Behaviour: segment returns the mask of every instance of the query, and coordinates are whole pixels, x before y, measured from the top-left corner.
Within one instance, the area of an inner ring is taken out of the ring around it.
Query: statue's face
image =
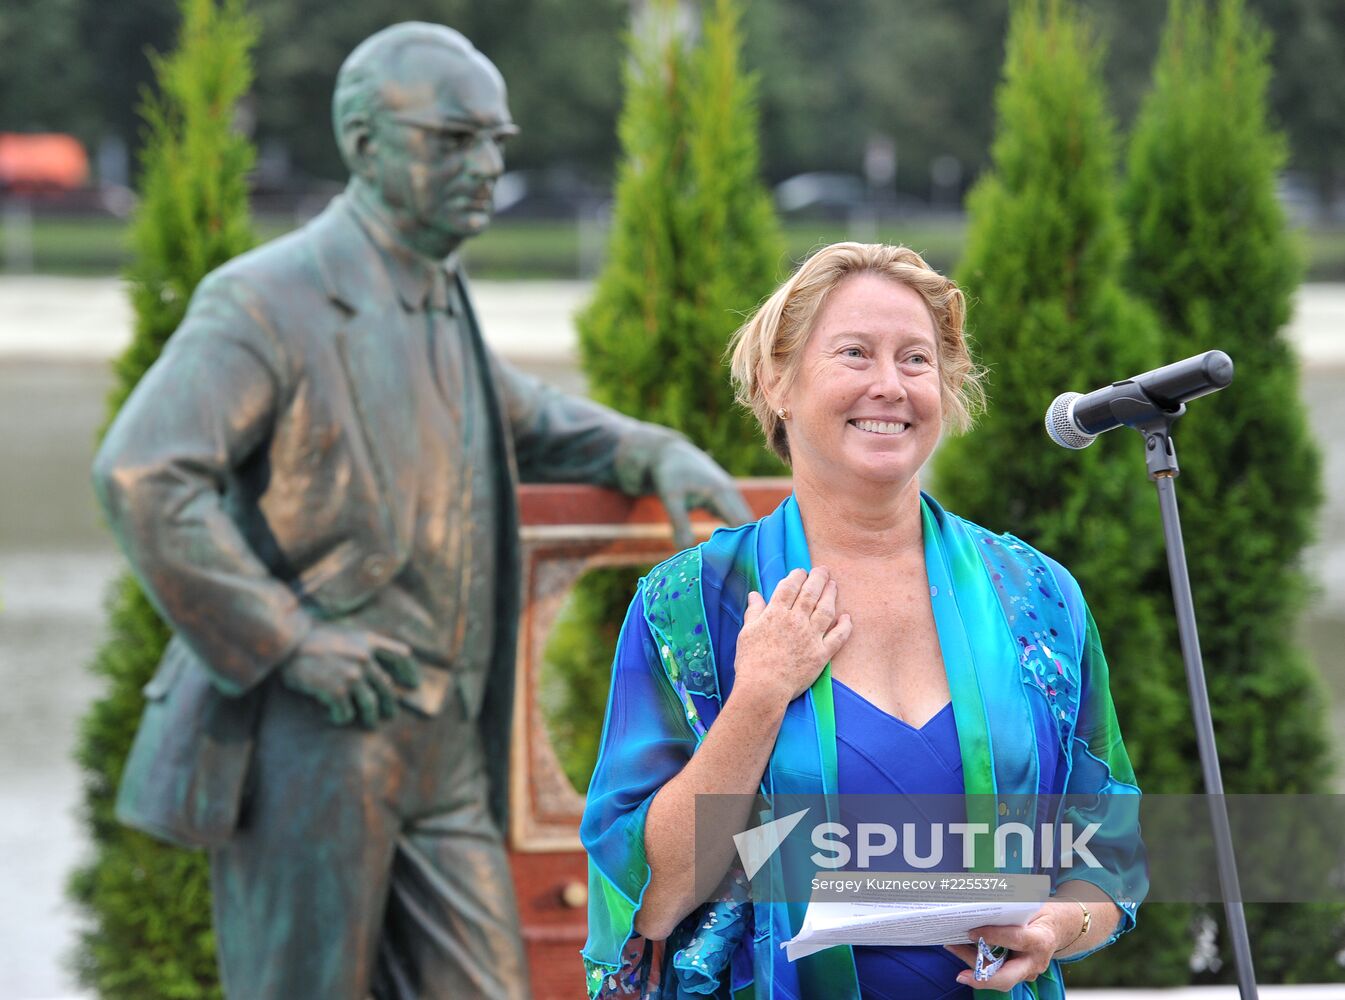
[[[493,65],[478,53],[461,53],[420,45],[407,51],[395,77],[382,86],[382,107],[370,122],[369,178],[404,233],[427,253],[447,253],[462,240],[485,230],[492,216],[495,184],[504,169],[502,144],[517,131],[510,118],[503,81]]]

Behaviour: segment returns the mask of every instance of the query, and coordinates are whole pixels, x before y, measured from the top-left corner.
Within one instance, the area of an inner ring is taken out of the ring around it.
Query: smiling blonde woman
[[[616,651],[608,713],[581,833],[589,854],[592,886],[586,965],[591,996],[703,994],[795,998],[971,997],[975,948],[842,946],[790,962],[781,944],[797,935],[807,897],[770,898],[756,886],[805,884],[817,868],[807,849],[785,845],[749,886],[728,836],[708,845],[692,836],[696,796],[738,794],[745,828],[753,794],[937,796],[963,821],[984,817],[993,825],[1041,804],[1058,823],[1066,794],[1108,803],[1095,847],[1101,867],[1059,870],[1032,858],[1009,858],[1002,871],[1051,874],[1052,896],[1024,925],[976,928],[975,936],[1009,952],[1002,968],[975,986],[1043,1000],[1064,996],[1058,961],[1082,958],[1131,928],[1148,883],[1133,805],[1140,793],[1115,718],[1100,641],[1078,584],[1063,566],[1012,536],[996,535],[945,510],[920,488],[919,474],[944,429],[965,432],[983,401],[979,372],[966,346],[964,294],[907,247],[842,243],[820,250],[772,295],[734,337],[731,368],[740,399],[757,417],[769,446],[791,465],[793,495],[762,521],[728,530],[654,568],[639,584]]]

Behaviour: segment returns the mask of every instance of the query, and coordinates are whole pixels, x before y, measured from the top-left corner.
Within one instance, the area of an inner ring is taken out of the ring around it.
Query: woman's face
[[[941,433],[942,411],[936,327],[922,296],[905,285],[874,274],[859,274],[844,279],[829,295],[804,346],[798,376],[781,404],[788,409],[788,440],[794,472],[838,488],[856,480],[907,485],[931,454]]]

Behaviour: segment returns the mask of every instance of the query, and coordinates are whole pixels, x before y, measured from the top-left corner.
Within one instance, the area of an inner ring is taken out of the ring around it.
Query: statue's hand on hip
[[[326,708],[334,725],[347,725],[357,718],[363,726],[371,729],[397,713],[397,694],[394,684],[411,689],[419,684],[419,673],[409,647],[404,643],[366,630],[320,623],[307,635],[291,658],[280,667],[281,679],[286,686],[317,701]]]

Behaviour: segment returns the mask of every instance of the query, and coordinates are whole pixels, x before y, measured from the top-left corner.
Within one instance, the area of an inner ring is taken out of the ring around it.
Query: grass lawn
[[[1307,280],[1345,282],[1345,225],[1329,228],[1317,228],[1298,230],[1306,262]]]
[[[34,224],[32,238],[33,270],[40,274],[84,275],[92,276],[118,273],[127,263],[130,253],[128,244],[129,226],[125,221],[109,217],[80,218],[76,217],[39,217]],[[260,239],[269,239],[282,234],[290,227],[287,223],[276,220],[259,220],[257,226]],[[0,273],[4,269],[0,259]],[[0,236],[4,235],[0,226]]]
[[[569,279],[593,276],[599,268],[606,244],[606,233],[595,226],[582,229],[569,220],[514,220],[498,219],[484,235],[468,243],[464,255],[473,276],[497,279]],[[784,229],[790,261],[799,261],[816,247],[843,239],[903,243],[919,250],[934,267],[947,272],[955,268],[964,243],[965,219],[949,216],[849,225],[843,221],[788,222]],[[125,222],[108,218],[39,218],[32,232],[34,270],[39,273],[86,275],[113,274],[125,266],[128,258]],[[1308,281],[1345,281],[1345,227],[1304,229],[1299,232],[1306,257]],[[293,227],[293,220],[282,217],[261,217],[256,221],[259,239],[271,239]]]
[[[591,277],[599,269],[606,246],[606,232],[596,227],[583,228],[567,220],[510,220],[498,219],[486,233],[468,244],[464,255],[473,275],[498,279],[561,278]],[[129,257],[126,222],[109,218],[38,218],[32,233],[34,269],[37,273],[81,275],[112,274],[124,267]],[[812,249],[839,240],[904,242],[925,253],[931,264],[945,270],[955,265],[962,243],[964,225],[960,219],[952,218],[852,227],[841,221],[791,222],[784,228],[790,261],[799,261]],[[292,219],[262,216],[256,222],[259,239],[272,239],[293,227]]]

